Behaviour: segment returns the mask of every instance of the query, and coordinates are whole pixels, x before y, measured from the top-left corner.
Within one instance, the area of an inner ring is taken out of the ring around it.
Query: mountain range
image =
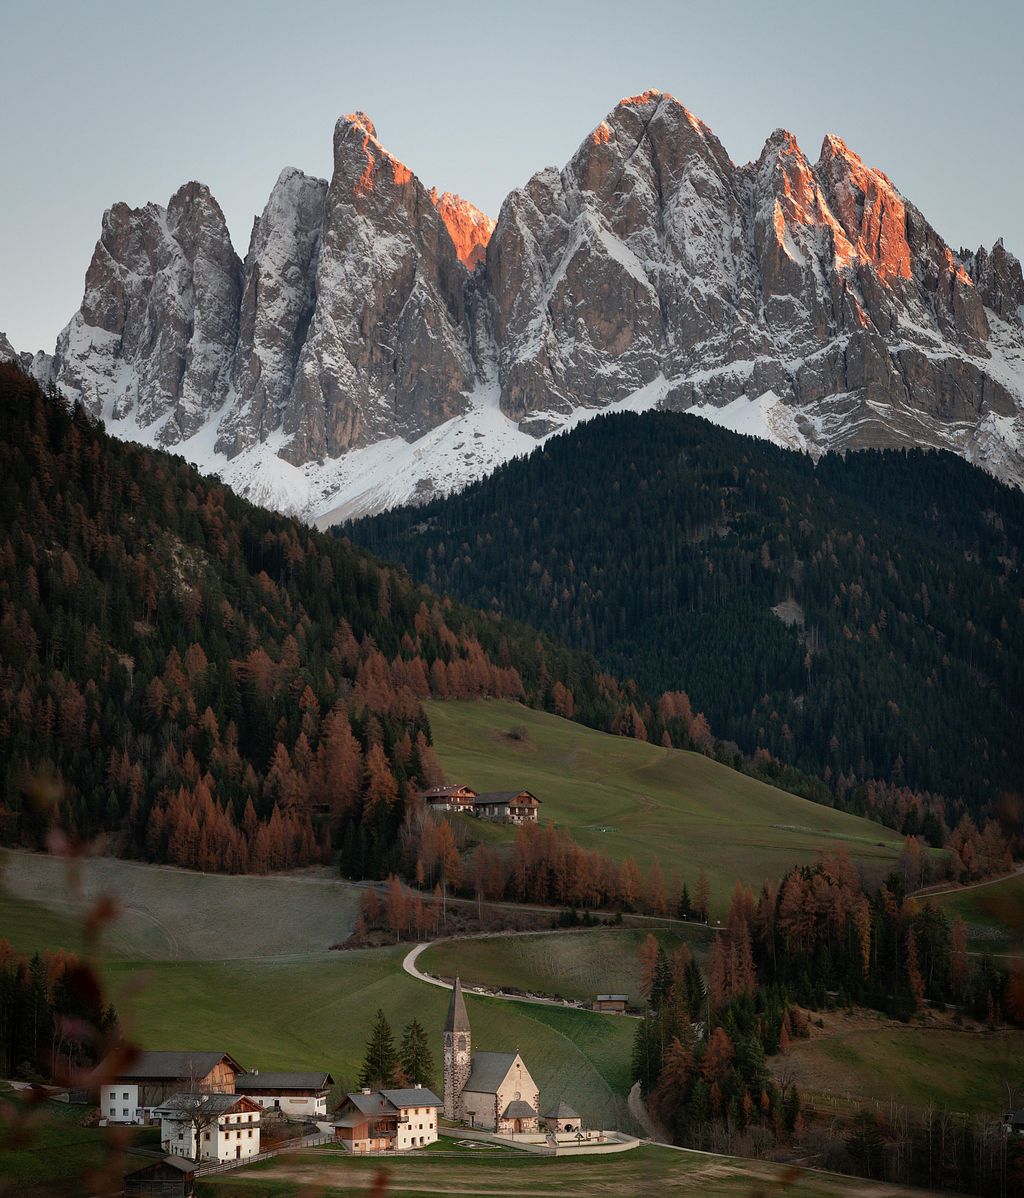
[[[882,172],[868,167],[839,137],[827,136],[814,163],[784,129],[771,134],[756,162],[736,166],[710,128],[670,95],[654,90],[625,99],[587,136],[564,169],[545,168],[505,199],[496,224],[461,197],[429,189],[384,147],[369,116],[356,112],[337,121],[330,182],[285,169],[254,225],[244,261],[233,248],[223,213],[207,186],[188,182],[164,206],[116,204],[105,213],[80,308],[58,338],[54,354],[20,355],[35,377],[104,419],[116,435],[177,451],[259,503],[325,523],[456,490],[551,435],[605,410],[681,409],[814,455],[834,449],[915,445],[950,449],[1014,485],[1024,484],[1024,281],[1019,261],[1000,243],[974,252],[953,250]],[[0,339],[0,357],[17,355]]]

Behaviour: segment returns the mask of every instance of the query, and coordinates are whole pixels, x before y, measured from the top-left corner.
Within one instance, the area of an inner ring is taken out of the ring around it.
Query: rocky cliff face
[[[575,409],[606,406],[654,385],[661,405],[710,414],[759,402],[748,427],[792,444],[817,449],[910,443],[947,446],[977,457],[983,443],[1005,431],[1008,450],[1016,452],[1024,385],[1014,347],[1022,345],[1018,265],[999,245],[991,255],[956,256],[881,172],[869,169],[839,138],[826,137],[817,163],[810,164],[789,132],[772,134],[756,164],[736,168],[708,127],[670,96],[650,92],[625,100],[594,131],[562,172],[543,171],[506,201],[488,248],[487,271],[504,411],[539,432],[549,431]],[[1024,478],[1019,462],[1008,473],[1016,482]],[[1003,326],[993,339],[992,314]]]
[[[1019,262],[998,242],[991,251],[954,252],[887,178],[830,135],[812,163],[787,131],[773,133],[756,162],[737,167],[708,126],[668,94],[652,91],[624,100],[592,131],[563,170],[544,169],[506,199],[496,225],[464,199],[424,188],[413,173],[384,149],[369,118],[359,112],[338,120],[330,182],[285,170],[254,227],[244,264],[231,248],[222,213],[206,187],[188,183],[164,207],[116,205],[105,215],[80,310],[59,338],[52,370],[59,387],[106,417],[116,432],[183,449],[262,502],[311,514],[358,512],[464,484],[543,435],[610,406],[676,408],[812,452],[845,447],[922,444],[952,448],[1011,482],[1024,484],[1024,283]]]
[[[454,244],[458,258],[468,270],[472,271],[485,260],[487,246],[496,222],[482,212],[467,200],[453,193],[447,192],[439,193],[436,187],[430,190],[430,198],[442,219]]]

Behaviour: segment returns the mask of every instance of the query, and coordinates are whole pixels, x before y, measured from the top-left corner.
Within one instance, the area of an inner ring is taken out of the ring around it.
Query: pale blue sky
[[[736,162],[750,160],[775,126],[789,127],[813,159],[827,130],[839,134],[871,164],[884,170],[954,246],[988,243],[1002,234],[1011,250],[1024,255],[1022,136],[1024,5],[1017,0],[704,1],[561,0],[458,3],[192,0],[0,0],[0,161],[0,325],[18,349],[48,348],[77,305],[103,210],[116,201],[165,203],[179,184],[195,177],[209,185],[225,211],[239,255],[280,169],[288,164],[329,178],[333,123],[338,115],[361,107],[374,119],[382,142],[429,184],[460,192],[496,217],[505,194],[546,164],[560,166],[619,98],[655,86],[673,93],[712,126]]]

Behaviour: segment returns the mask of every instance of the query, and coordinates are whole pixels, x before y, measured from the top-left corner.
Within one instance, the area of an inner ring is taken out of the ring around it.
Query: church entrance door
[[[515,1133],[522,1133],[522,1123],[521,1119],[515,1119],[513,1124]]]

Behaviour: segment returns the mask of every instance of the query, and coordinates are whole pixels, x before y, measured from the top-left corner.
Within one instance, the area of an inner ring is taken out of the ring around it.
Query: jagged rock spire
[[[462,990],[460,978],[456,977],[453,988],[445,1025],[445,1031],[452,1033],[467,1033],[471,1030]]]

